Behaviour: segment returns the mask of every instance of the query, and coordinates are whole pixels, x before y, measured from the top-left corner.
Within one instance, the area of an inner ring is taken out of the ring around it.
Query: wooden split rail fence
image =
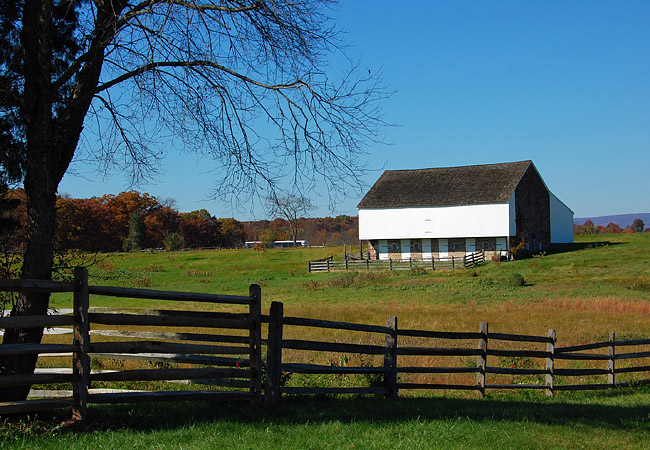
[[[398,317],[390,317],[386,326],[359,324],[283,316],[283,304],[273,302],[270,310],[265,395],[268,401],[275,402],[284,394],[381,394],[395,398],[403,390],[475,390],[483,397],[488,389],[528,389],[545,390],[548,395],[565,390],[592,390],[650,383],[650,365],[633,363],[650,357],[650,339],[616,340],[613,332],[606,341],[583,345],[558,347],[555,330],[549,330],[547,337],[488,332],[488,322],[480,323],[479,332],[447,332],[398,328]],[[308,327],[319,329],[316,335],[322,335],[325,329],[354,331],[384,339],[384,343],[349,343],[318,340],[283,339],[286,329]],[[337,377],[359,375],[375,378],[371,386],[341,387],[334,382],[326,386],[291,386],[286,382],[294,374],[331,375]],[[361,356],[360,360],[374,356],[382,358],[383,362],[372,366],[365,363],[357,365],[317,364],[312,362],[314,353],[341,353]],[[641,373],[645,378],[629,378],[625,381],[618,381],[617,376]],[[287,350],[292,352],[292,362],[283,361],[283,356]],[[426,362],[451,361],[445,366]],[[298,352],[302,352],[303,363],[295,360]],[[593,353],[589,350],[605,349],[608,353]],[[578,367],[571,367],[571,361],[579,362]],[[640,346],[646,347],[641,351],[632,351]],[[414,346],[415,340],[423,342]]]
[[[248,296],[197,294],[111,287],[88,286],[86,269],[76,269],[74,284],[28,280],[0,280],[0,291],[71,292],[74,298],[73,314],[0,318],[0,328],[71,327],[73,343],[0,344],[0,357],[15,354],[35,354],[42,358],[64,358],[72,364],[69,373],[43,368],[32,374],[0,374],[0,388],[66,383],[73,391],[60,397],[0,403],[0,413],[26,412],[72,406],[74,420],[85,420],[87,404],[162,401],[236,399],[258,402],[264,397],[271,404],[285,395],[350,394],[396,397],[402,392],[412,390],[473,390],[484,396],[488,389],[542,389],[549,395],[562,390],[589,390],[650,383],[650,339],[617,339],[613,332],[604,342],[558,347],[555,331],[550,329],[546,337],[488,332],[488,323],[481,322],[478,332],[450,332],[398,328],[398,317],[389,317],[386,326],[284,316],[282,303],[272,302],[269,316],[261,314],[260,287],[252,284]],[[195,310],[108,311],[89,307],[89,297],[95,295],[209,304],[217,305],[219,312]],[[119,390],[96,391],[92,384],[154,382],[155,389]],[[194,390],[167,389],[169,382],[193,383],[201,387]],[[266,344],[266,378],[262,387],[262,344]],[[268,322],[268,339],[262,340],[261,325]],[[102,370],[109,364],[118,362],[118,370]],[[147,367],[129,366],[138,362],[147,362]],[[245,312],[231,312],[236,307],[245,307]]]
[[[336,260],[332,257],[308,262],[308,272],[356,271],[363,270],[405,270],[420,269],[431,270],[465,268],[474,267],[485,262],[485,251],[480,251],[461,256],[454,256],[425,259],[390,259],[382,260],[360,259],[354,259],[347,257],[341,260]]]
[[[255,402],[261,400],[261,294],[259,285],[252,285],[248,296],[198,294],[88,285],[86,268],[77,268],[73,283],[51,282],[31,280],[0,280],[0,291],[72,292],[74,299],[73,314],[8,317],[0,317],[0,328],[72,327],[73,343],[7,344],[0,345],[0,357],[15,354],[35,354],[44,359],[71,356],[71,371],[62,374],[60,369],[41,369],[33,374],[0,374],[0,388],[57,383],[72,384],[72,392],[49,393],[46,398],[0,403],[0,413],[26,412],[72,406],[74,420],[85,420],[87,404],[191,400],[240,399]],[[90,309],[90,295],[141,299],[208,303],[222,309],[226,304],[229,308],[244,307],[243,313],[175,310],[134,311],[127,309],[118,310]],[[92,390],[92,383],[105,384],[111,382],[148,382],[162,380],[193,381],[202,387],[197,390]],[[91,367],[102,367],[102,361],[118,362],[118,370],[91,370]],[[148,368],[128,366],[134,361],[146,361]],[[133,331],[133,327],[145,328],[149,331]],[[220,387],[214,389],[213,385],[230,386],[226,389]]]

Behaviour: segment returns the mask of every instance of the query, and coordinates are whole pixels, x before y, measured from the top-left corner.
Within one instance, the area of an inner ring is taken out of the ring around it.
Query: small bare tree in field
[[[271,196],[268,201],[271,216],[279,216],[286,220],[289,224],[292,239],[295,248],[297,239],[299,219],[305,216],[305,214],[314,209],[314,207],[309,199],[303,196],[287,194],[283,196],[275,195]]]

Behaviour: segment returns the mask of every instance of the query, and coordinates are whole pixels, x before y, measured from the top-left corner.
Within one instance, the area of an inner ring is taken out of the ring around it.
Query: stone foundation
[[[427,259],[428,257],[428,248],[424,241],[430,241],[431,256],[435,258],[441,258],[440,243],[440,239],[411,239],[406,242],[406,240],[385,240],[385,247],[388,251],[388,255],[386,259],[399,260],[408,258],[415,259],[424,259],[424,250],[427,249]],[[504,243],[508,240],[504,237],[502,238],[488,237],[480,237],[476,238],[451,238],[447,239],[447,246],[448,250],[445,257],[463,258],[471,248],[471,242],[474,241],[474,251],[486,251],[486,255],[490,257],[496,252],[499,247],[505,247],[501,250],[506,250]],[[379,260],[381,248],[379,240],[368,241],[368,254],[371,260]],[[404,256],[406,249],[410,250],[409,256]],[[501,245],[497,242],[498,238],[502,241]]]

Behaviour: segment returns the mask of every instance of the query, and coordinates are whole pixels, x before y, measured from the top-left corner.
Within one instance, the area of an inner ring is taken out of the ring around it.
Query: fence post
[[[412,259],[413,258],[409,257],[409,269],[412,270]]]
[[[330,272],[330,261],[328,258],[327,263],[327,272]]]
[[[393,271],[392,270],[392,260],[391,258],[387,259],[389,260],[389,270]]]
[[[556,341],[556,331],[550,328],[548,332],[548,336],[552,341],[547,343],[547,350],[550,354],[546,359],[546,363],[545,367],[547,372],[545,378],[547,388],[546,393],[547,396],[552,396],[554,393],[554,360]]]
[[[261,349],[261,287],[257,284],[252,284],[249,288],[249,296],[250,300],[249,307],[249,319],[252,323],[250,333],[250,340],[249,344],[251,377],[250,382],[250,391],[253,395],[252,403],[259,403],[261,400],[261,370],[262,366]]]
[[[73,352],[72,367],[74,377],[73,388],[73,398],[74,402],[72,410],[72,421],[85,422],[87,417],[88,373],[90,369],[89,354],[89,325],[88,312],[89,306],[88,275],[87,268],[83,267],[77,267],[74,271],[74,286],[73,309],[74,320],[73,333],[73,344],[78,345],[80,350]]]
[[[615,388],[615,357],[616,353],[615,348],[615,333],[610,331],[609,338],[609,345],[608,350],[609,348],[608,372],[609,370],[608,377],[608,384]]]
[[[281,391],[282,355],[283,323],[283,303],[279,302],[272,302],[270,309],[267,350],[267,369],[266,374],[267,380],[267,384],[265,388],[265,399],[267,403],[272,404],[277,403],[281,398]]]
[[[480,322],[479,327],[479,332],[481,335],[478,342],[478,348],[481,352],[477,358],[477,365],[478,371],[476,379],[476,385],[479,386],[479,390],[481,397],[485,397],[486,363],[487,359],[488,337],[488,322]]]
[[[455,269],[455,260],[453,254],[452,257],[452,269]]]
[[[348,259],[346,256],[345,261],[345,270],[348,271]]]
[[[391,332],[386,334],[385,341],[384,366],[385,369],[390,369],[390,371],[384,373],[385,386],[389,388],[389,392],[388,397],[394,399],[398,397],[397,374],[397,327],[398,321],[396,316],[389,316],[387,320],[387,327],[391,328]]]
[[[366,261],[366,266],[368,272],[370,269],[370,262],[369,264],[370,259],[368,258]]]
[[[432,270],[435,270],[435,258],[432,254]]]

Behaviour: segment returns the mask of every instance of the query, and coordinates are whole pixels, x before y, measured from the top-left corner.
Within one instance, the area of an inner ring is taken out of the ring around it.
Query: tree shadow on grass
[[[632,400],[629,406],[618,406],[595,402],[564,401],[560,398],[548,399],[514,399],[510,398],[456,399],[443,397],[386,399],[382,398],[333,398],[296,397],[285,398],[276,406],[250,405],[244,402],[232,403],[183,402],[179,403],[97,406],[89,407],[89,420],[86,426],[88,430],[109,429],[129,429],[137,431],[148,431],[177,428],[195,424],[219,422],[286,425],[324,423],[335,421],[343,423],[400,423],[412,421],[442,421],[464,419],[480,422],[487,421],[527,422],[551,425],[586,425],[616,429],[622,429],[641,426],[650,428],[650,404],[639,406]],[[611,396],[624,396],[632,393],[649,392],[648,387],[613,393],[587,393],[602,399]]]
[[[559,244],[551,244],[547,254],[553,254],[573,252],[575,251],[602,247],[613,246],[621,245],[621,242],[604,241],[596,241],[594,242],[579,242]]]

